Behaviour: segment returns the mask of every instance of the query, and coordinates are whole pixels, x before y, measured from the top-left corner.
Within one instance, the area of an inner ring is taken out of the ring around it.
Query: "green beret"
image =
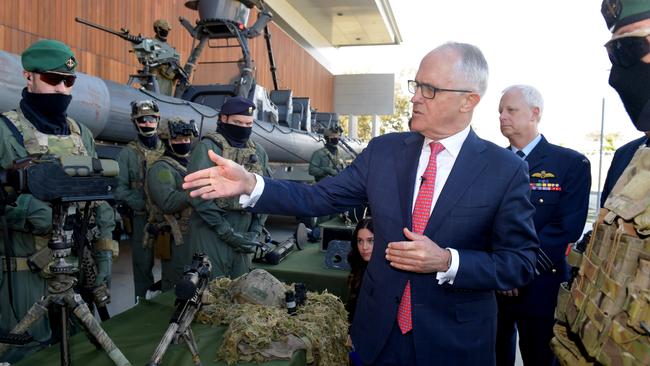
[[[612,33],[622,27],[645,19],[650,18],[650,0],[604,0],[601,7],[601,12],[606,22],[607,26]]]
[[[21,55],[22,65],[24,70],[37,73],[52,72],[67,74],[74,74],[77,66],[77,62],[71,49],[65,44],[59,41],[53,40],[39,40],[26,49]]]

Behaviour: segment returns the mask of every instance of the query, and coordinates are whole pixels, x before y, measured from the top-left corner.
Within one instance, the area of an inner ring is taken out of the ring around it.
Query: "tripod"
[[[123,354],[112,341],[108,335],[101,327],[90,311],[88,306],[79,294],[75,293],[74,287],[78,280],[74,275],[78,270],[66,260],[71,253],[72,244],[69,238],[70,234],[65,232],[64,224],[68,211],[61,207],[60,220],[53,220],[54,227],[52,237],[48,243],[48,247],[52,250],[54,262],[49,268],[53,276],[48,282],[47,295],[33,305],[28,311],[24,318],[12,329],[11,334],[20,334],[28,331],[31,326],[47,313],[51,306],[58,307],[60,311],[60,329],[61,333],[60,348],[60,357],[61,365],[70,365],[70,358],[68,321],[69,311],[81,322],[90,341],[98,347],[102,347],[116,365],[121,366],[131,365]],[[5,344],[0,344],[0,354],[4,352],[9,346]]]

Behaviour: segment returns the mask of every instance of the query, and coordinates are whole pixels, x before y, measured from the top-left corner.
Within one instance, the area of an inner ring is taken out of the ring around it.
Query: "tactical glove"
[[[251,240],[252,236],[248,234],[255,234],[255,238],[258,235],[255,233],[244,233],[244,235],[237,233],[231,228],[220,238],[236,251],[242,253],[254,253],[257,246],[259,246],[259,243],[253,240]]]

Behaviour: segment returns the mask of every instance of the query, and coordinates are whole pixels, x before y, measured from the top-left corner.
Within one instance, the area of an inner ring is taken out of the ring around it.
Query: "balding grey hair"
[[[510,91],[520,91],[529,107],[532,108],[536,107],[539,108],[539,119],[541,119],[542,113],[544,109],[544,103],[543,98],[540,92],[534,87],[529,85],[521,84],[510,86],[503,90],[502,94],[506,94]]]
[[[454,42],[448,42],[438,47],[433,51],[442,51],[451,50],[455,52],[459,55],[459,59],[454,68],[463,79],[470,84],[470,87],[483,96],[487,88],[489,72],[488,64],[479,48],[470,44]]]

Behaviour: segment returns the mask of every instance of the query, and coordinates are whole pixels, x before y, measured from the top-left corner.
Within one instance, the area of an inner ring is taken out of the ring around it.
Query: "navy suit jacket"
[[[435,273],[420,274],[396,270],[385,259],[386,243],[405,240],[401,228],[412,227],[412,203],[418,163],[424,137],[417,133],[397,133],[376,137],[348,168],[335,177],[327,178],[312,186],[284,181],[265,180],[265,189],[253,211],[302,216],[317,216],[337,212],[342,208],[369,202],[374,220],[374,245],[372,257],[363,280],[351,333],[352,340],[364,363],[372,363],[386,344],[387,337],[395,325],[398,305],[407,280],[411,280],[412,298],[413,335],[418,365],[489,365],[495,363],[494,349],[495,345],[497,308],[494,289],[507,290],[525,285],[532,279],[538,243],[533,224],[534,209],[529,200],[529,187],[526,163],[508,151],[480,138],[471,130],[462,147],[430,218],[424,234],[441,246],[455,248],[459,251],[460,265],[453,285],[436,283]]]
[[[640,138],[627,143],[616,150],[614,156],[607,174],[600,200],[600,207],[604,207],[605,202],[612,190],[618,180],[640,146],[646,144],[648,137],[644,136]]]
[[[513,309],[500,309],[500,311],[519,311],[525,316],[536,316],[552,314],[555,307],[559,285],[568,279],[570,273],[566,258],[566,251],[568,244],[576,241],[583,232],[588,211],[591,182],[591,173],[589,160],[583,155],[573,150],[551,144],[543,137],[540,141],[525,159],[529,167],[531,187],[530,201],[535,205],[534,223],[541,247],[554,263],[558,273],[546,272],[536,278],[531,284],[521,289],[518,297],[505,299],[515,305]]]

